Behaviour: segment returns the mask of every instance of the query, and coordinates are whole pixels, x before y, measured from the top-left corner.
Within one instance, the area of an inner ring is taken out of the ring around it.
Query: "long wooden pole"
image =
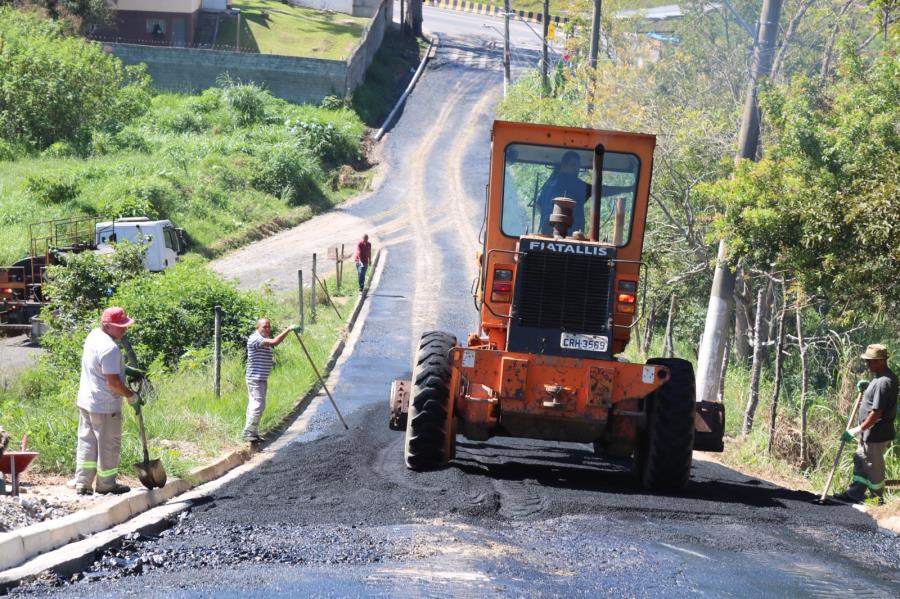
[[[319,372],[300,335],[295,331],[294,331],[303,351],[307,358],[319,381],[327,395],[341,422],[346,430],[349,430],[349,428],[340,412],[336,403],[327,387],[323,378]]]

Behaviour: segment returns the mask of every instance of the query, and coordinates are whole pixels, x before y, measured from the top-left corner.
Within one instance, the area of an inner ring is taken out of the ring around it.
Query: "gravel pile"
[[[0,532],[5,532],[39,522],[62,517],[72,512],[68,507],[50,502],[43,498],[0,496]]]

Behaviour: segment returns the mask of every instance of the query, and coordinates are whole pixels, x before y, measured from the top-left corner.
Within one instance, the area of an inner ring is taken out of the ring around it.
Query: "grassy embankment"
[[[220,398],[214,396],[212,347],[191,348],[173,369],[151,368],[153,391],[144,412],[151,453],[162,459],[170,475],[183,476],[192,468],[225,451],[239,446],[247,399],[244,377],[244,347],[226,347],[223,353]],[[74,406],[74,395],[77,391],[77,377],[69,373],[56,373],[65,379],[69,394],[40,392],[40,388],[49,386],[53,372],[39,367],[27,372],[7,388],[0,390],[0,422],[17,439],[29,432],[31,446],[41,454],[33,469],[38,472],[69,474],[74,468],[74,447],[78,416]],[[266,432],[293,410],[304,393],[316,383],[316,378],[294,335],[290,335],[275,351],[276,364],[269,382],[268,401],[260,429]],[[318,305],[316,323],[310,324],[308,289],[306,300],[306,328],[303,338],[318,368],[322,373],[331,349],[342,333],[357,300],[356,279],[351,264],[335,299],[342,318],[328,305]],[[130,465],[142,459],[136,420],[132,410],[126,407],[120,473],[131,474]],[[268,297],[265,302],[269,307],[265,314],[273,320],[273,335],[298,319],[298,297]],[[334,277],[325,281],[330,293],[336,292]],[[252,323],[248,319],[246,334],[252,333]]]
[[[245,52],[291,56],[299,56],[338,60],[347,59],[358,42],[369,19],[340,13],[328,12],[293,6],[279,1],[267,0],[233,1],[232,6],[240,10],[240,51]],[[237,17],[224,17],[220,22],[215,46],[234,50],[237,42]]]
[[[211,257],[230,245],[229,238],[249,236],[264,222],[284,227],[295,224],[355,193],[356,189],[341,187],[340,165],[358,162],[364,126],[354,112],[342,107],[332,110],[313,106],[289,104],[246,85],[211,89],[199,96],[156,94],[147,113],[114,135],[95,133],[88,156],[74,156],[66,145],[52,146],[40,156],[0,163],[0,264],[10,263],[28,253],[28,223],[91,213],[103,217],[118,215],[142,215],[168,218],[187,230],[194,250]]]
[[[803,467],[798,463],[799,431],[795,423],[799,421],[799,381],[786,371],[781,393],[772,452],[768,446],[768,436],[773,385],[772,373],[765,369],[760,382],[760,399],[752,432],[744,437],[741,433],[750,380],[749,366],[737,365],[732,362],[726,374],[724,401],[726,409],[726,436],[725,453],[712,455],[725,464],[742,471],[783,485],[820,493],[824,487],[839,444],[839,437],[846,423],[847,414],[837,412],[827,406],[846,404],[848,413],[853,397],[844,397],[842,402],[834,397],[839,394],[839,390],[817,391],[811,388],[807,413],[809,418],[808,443],[812,465]],[[841,491],[849,484],[852,471],[852,456],[855,446],[846,445],[832,487],[832,493]],[[900,479],[900,446],[894,444],[887,454],[887,479]],[[696,368],[696,349],[689,344],[676,340],[674,355],[690,360]],[[656,335],[648,357],[662,355],[662,335]],[[633,361],[644,361],[636,347],[633,341],[625,354]],[[898,501],[897,489],[887,489],[886,500],[893,504]],[[858,378],[868,378],[865,374]]]

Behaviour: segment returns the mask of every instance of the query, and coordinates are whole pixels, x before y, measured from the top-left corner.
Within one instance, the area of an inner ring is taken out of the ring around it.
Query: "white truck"
[[[168,220],[151,220],[146,217],[128,217],[111,221],[97,222],[95,226],[95,243],[98,251],[111,251],[114,243],[125,241],[146,244],[144,264],[147,271],[160,272],[175,264],[180,256],[187,252],[187,245],[184,230],[177,228]]]
[[[187,240],[183,229],[177,228],[168,220],[151,220],[146,217],[132,217],[100,222],[96,217],[84,216],[38,223],[29,225],[29,239],[30,255],[7,267],[0,267],[0,334],[24,332],[31,327],[32,317],[36,316],[46,302],[43,291],[46,267],[58,263],[60,255],[86,251],[113,252],[115,243],[124,241],[145,244],[144,268],[152,272],[160,272],[174,265],[187,250]],[[32,330],[32,335],[35,339],[40,335]]]

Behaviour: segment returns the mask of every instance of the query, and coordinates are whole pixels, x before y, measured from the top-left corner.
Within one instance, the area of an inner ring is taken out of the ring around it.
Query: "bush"
[[[60,174],[32,175],[27,177],[24,188],[35,201],[43,205],[55,205],[67,203],[77,198],[81,189],[79,181],[70,172]]]
[[[160,360],[171,366],[189,349],[208,347],[212,343],[214,315],[214,306],[219,305],[223,310],[222,335],[225,342],[242,344],[258,317],[264,312],[262,301],[250,293],[239,291],[233,283],[225,281],[221,276],[207,269],[204,260],[191,255],[163,273],[135,278],[121,285],[110,301],[112,305],[121,305],[138,323],[129,335],[141,362],[145,364]]]
[[[294,144],[281,143],[271,148],[260,158],[260,168],[253,178],[252,184],[256,189],[284,198],[292,204],[307,203],[309,199],[318,197],[322,194],[317,184],[321,177],[321,172],[316,157],[305,147]]]
[[[7,141],[18,141],[37,148],[45,148],[60,140],[69,140],[79,145],[90,137],[84,133],[99,126],[116,128],[146,109],[149,81],[142,69],[126,69],[118,59],[102,50],[101,46],[71,34],[64,25],[44,18],[37,14],[0,6],[0,82],[0,130]]]
[[[117,245],[115,252],[108,254],[89,252],[62,254],[61,264],[51,266],[47,269],[45,293],[50,302],[42,311],[42,318],[46,321],[48,329],[41,343],[48,351],[48,360],[56,367],[77,369],[79,362],[84,338],[95,323],[100,310],[106,307],[108,299],[122,282],[144,275],[143,259],[145,250],[143,246],[124,242]]]
[[[156,177],[133,178],[123,176],[107,179],[106,184],[97,194],[98,213],[110,218],[117,218],[133,216],[146,216],[150,218],[156,218],[171,213],[177,202],[179,192],[166,180]]]
[[[57,141],[50,145],[47,149],[42,152],[42,156],[50,158],[63,158],[77,156],[78,153],[76,148],[72,144],[67,141]]]
[[[290,131],[299,138],[302,144],[312,150],[318,158],[332,164],[356,161],[359,156],[357,136],[347,134],[329,122],[303,121],[289,122]]]
[[[261,122],[265,119],[266,96],[271,97],[256,85],[235,83],[230,80],[224,80],[222,98],[225,104],[231,111],[238,125],[245,126]]]

